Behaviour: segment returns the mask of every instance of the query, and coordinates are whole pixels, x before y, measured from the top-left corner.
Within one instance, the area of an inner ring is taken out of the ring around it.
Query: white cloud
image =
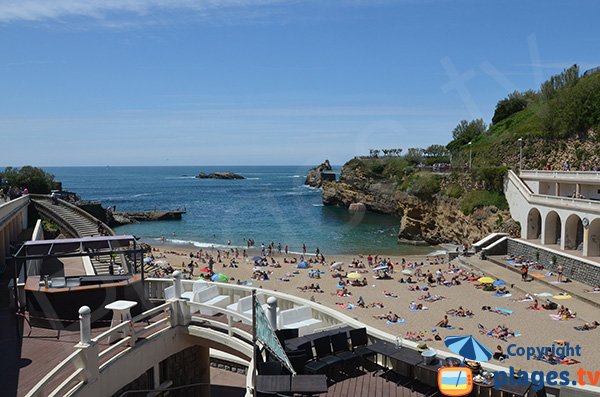
[[[71,17],[84,17],[103,20],[116,13],[124,13],[133,16],[144,17],[156,12],[175,12],[179,11],[194,12],[201,16],[214,10],[258,7],[289,2],[284,0],[0,0],[0,23],[6,23],[20,21],[37,21],[56,20]]]

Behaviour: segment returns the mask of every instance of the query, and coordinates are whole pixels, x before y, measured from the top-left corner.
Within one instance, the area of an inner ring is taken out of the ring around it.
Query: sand
[[[465,282],[458,286],[435,286],[430,289],[431,295],[445,296],[444,300],[430,303],[417,299],[425,293],[421,291],[409,291],[406,284],[399,284],[398,279],[407,277],[400,273],[400,266],[395,267],[392,280],[376,280],[370,270],[365,274],[369,285],[361,287],[348,286],[351,297],[339,297],[335,295],[337,280],[332,277],[329,265],[314,265],[313,269],[325,271],[319,280],[308,277],[308,269],[296,269],[293,264],[285,264],[283,259],[299,258],[299,255],[282,255],[274,254],[274,258],[282,264],[281,268],[266,267],[262,269],[272,272],[270,281],[258,281],[250,279],[254,265],[252,261],[241,259],[238,268],[224,268],[222,264],[215,264],[214,269],[238,280],[250,281],[254,287],[279,291],[309,299],[313,298],[316,302],[335,309],[366,324],[373,326],[391,334],[403,337],[407,331],[424,331],[428,337],[433,337],[435,324],[442,319],[448,310],[461,306],[474,312],[473,318],[449,317],[453,330],[436,327],[442,341],[427,341],[427,346],[447,350],[443,342],[443,337],[458,335],[473,335],[493,352],[498,344],[506,351],[510,343],[525,347],[532,346],[551,346],[554,340],[566,340],[572,345],[581,345],[581,357],[574,357],[582,364],[566,365],[553,365],[537,360],[528,360],[524,357],[511,357],[502,363],[492,359],[492,363],[528,370],[561,371],[570,371],[573,379],[576,371],[582,367],[588,371],[600,367],[600,358],[595,354],[598,350],[596,343],[600,336],[600,329],[588,331],[575,331],[574,326],[600,319],[600,309],[574,298],[557,302],[587,316],[567,321],[553,321],[549,315],[556,312],[526,310],[531,302],[516,302],[511,299],[524,295],[521,291],[511,290],[513,297],[499,297],[475,288],[476,283]],[[190,262],[189,253],[198,251],[197,247],[182,245],[154,244],[153,248],[160,250],[153,255],[162,254],[173,267],[178,268]],[[504,341],[480,334],[478,324],[482,324],[488,329],[503,324],[522,335]],[[387,325],[386,321],[373,318],[375,314],[384,314],[391,311],[406,319],[405,323]],[[367,263],[366,257],[340,255],[326,256],[327,264],[340,260],[348,264],[355,258]],[[511,315],[507,316],[482,311],[482,306],[498,307],[513,311]],[[367,304],[382,302],[385,308],[360,308],[355,305],[361,295]],[[297,288],[317,282],[324,293],[304,292]],[[449,264],[445,259],[443,265],[426,266],[433,274],[440,267],[446,278],[450,279],[451,275],[446,273]],[[430,309],[422,311],[410,311],[408,307],[411,301],[422,303]],[[406,262],[427,262],[435,257],[418,256],[406,256]],[[544,291],[544,285],[529,283],[530,293],[538,293]],[[384,290],[397,294],[397,298],[384,297]],[[199,274],[198,270],[205,266],[196,259],[197,267],[194,274]],[[261,254],[257,249],[249,251],[249,257]],[[349,309],[337,305],[353,304],[355,308]],[[280,279],[286,275],[292,275],[287,283]],[[400,262],[402,257],[391,257],[392,262]],[[345,265],[342,270],[349,272],[353,270]]]

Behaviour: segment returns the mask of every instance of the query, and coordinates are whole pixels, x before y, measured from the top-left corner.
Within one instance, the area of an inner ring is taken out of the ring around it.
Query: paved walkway
[[[556,281],[556,277],[551,277],[543,279],[531,277],[533,280],[526,282],[522,282],[519,267],[510,266],[497,263],[490,260],[483,260],[476,256],[466,257],[462,256],[456,259],[461,263],[479,270],[492,278],[504,280],[508,286],[514,285],[514,287],[509,289],[513,290],[513,295],[518,294],[523,294],[528,293],[532,294],[546,292],[557,294],[561,292],[566,292],[578,299],[563,301],[556,301],[559,305],[566,303],[570,307],[575,307],[579,318],[588,321],[598,320],[598,308],[600,308],[600,294],[585,293],[583,289],[590,289],[591,287],[575,281],[567,283],[555,284],[549,282]],[[498,256],[489,258],[501,263],[506,263],[503,257]]]

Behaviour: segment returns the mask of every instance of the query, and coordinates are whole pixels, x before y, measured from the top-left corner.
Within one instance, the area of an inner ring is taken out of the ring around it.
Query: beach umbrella
[[[263,259],[263,258],[259,256],[256,256],[252,257],[252,260],[255,261],[259,261]]]
[[[343,266],[344,263],[342,262],[337,262],[333,263],[330,267],[330,269],[337,269]]]
[[[305,269],[309,267],[308,263],[304,261],[300,262],[297,266],[297,268],[301,269]]]
[[[490,284],[494,282],[495,280],[493,278],[489,277],[485,276],[487,277],[482,277],[478,279],[478,281],[484,284]]]
[[[494,286],[498,286],[505,285],[506,283],[505,281],[501,280],[496,280],[498,281],[494,281],[493,284]]]
[[[363,277],[360,273],[354,272],[347,274],[347,278],[354,280],[357,280],[363,278]]]
[[[219,282],[227,282],[229,281],[229,277],[222,273],[215,273],[211,278],[212,281]]]
[[[148,263],[153,261],[153,258],[149,257],[145,257],[143,261],[145,262],[143,263]]]
[[[210,273],[210,269],[207,267],[203,267],[205,268],[200,269],[200,272],[205,273]]]
[[[385,271],[389,270],[389,267],[386,265],[381,265],[383,266],[379,266],[371,270],[376,271],[385,270]]]
[[[487,362],[492,358],[492,353],[472,336],[449,336],[444,339],[445,344],[452,352],[470,360]]]
[[[402,274],[407,275],[413,275],[414,272],[413,271],[409,269],[404,269],[406,270],[402,270]]]

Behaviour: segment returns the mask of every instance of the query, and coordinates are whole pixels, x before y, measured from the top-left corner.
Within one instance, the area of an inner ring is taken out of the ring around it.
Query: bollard
[[[272,296],[267,299],[267,316],[272,329],[277,331],[277,300],[276,298]]]
[[[174,291],[174,295],[175,299],[181,299],[182,289],[182,284],[181,280],[182,274],[180,271],[176,271],[173,273]]]
[[[91,309],[87,306],[83,306],[79,309],[80,331],[80,344],[89,344],[91,341]]]

